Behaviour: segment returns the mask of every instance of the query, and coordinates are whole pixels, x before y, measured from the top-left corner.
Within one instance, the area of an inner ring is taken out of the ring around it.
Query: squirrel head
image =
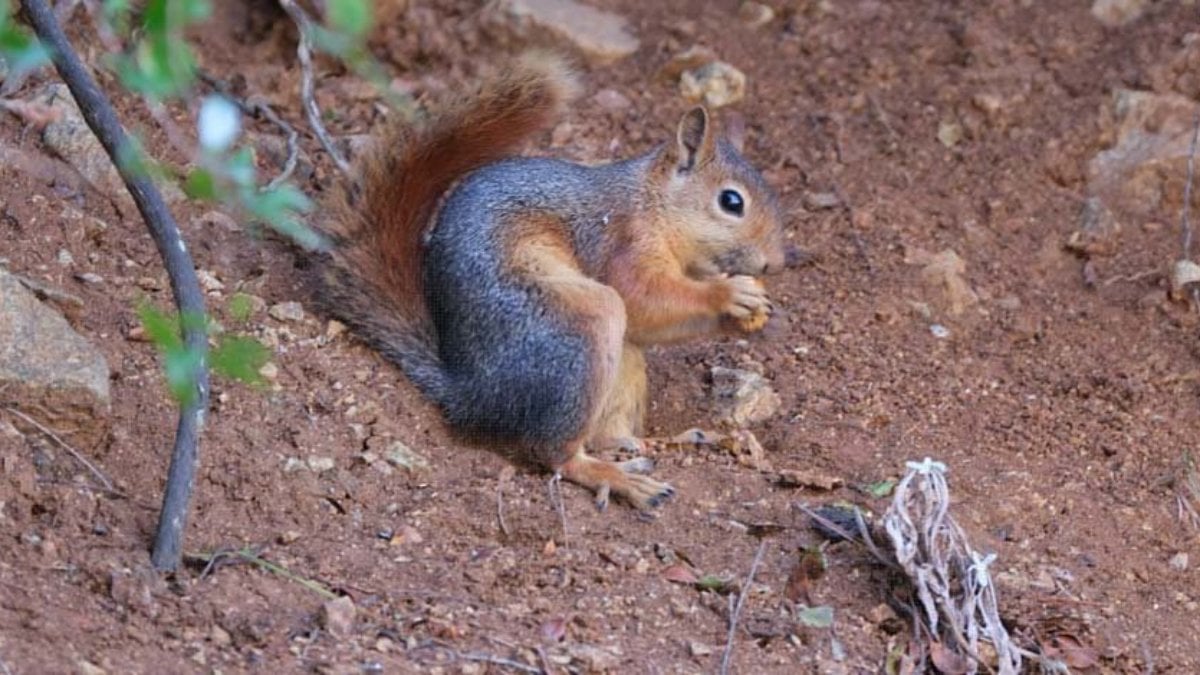
[[[678,125],[675,143],[667,143],[651,170],[666,217],[666,226],[671,248],[689,275],[700,278],[722,274],[758,276],[779,271],[786,265],[781,212],[776,197],[761,175],[742,157],[739,124],[726,136],[719,135],[708,112],[701,106],[684,113]]]

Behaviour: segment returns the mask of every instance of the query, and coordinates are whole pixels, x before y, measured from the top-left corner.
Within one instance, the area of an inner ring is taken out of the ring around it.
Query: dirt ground
[[[1089,672],[1200,672],[1200,535],[1178,512],[1185,456],[1200,435],[1200,358],[1195,310],[1169,299],[1163,270],[1179,256],[1179,196],[1127,217],[1114,250],[1085,261],[1063,246],[1079,226],[1089,160],[1111,142],[1110,99],[1117,88],[1188,92],[1196,68],[1165,84],[1154,74],[1177,59],[1198,19],[1193,2],[1163,0],[1126,27],[1105,29],[1082,1],[781,2],[776,20],[755,30],[738,22],[736,1],[596,2],[627,17],[643,44],[634,57],[586,73],[587,91],[552,148],[549,133],[532,151],[587,160],[626,156],[669,138],[684,103],[673,84],[654,76],[674,51],[704,43],[747,74],[748,154],[782,195],[791,239],[808,254],[804,263],[769,281],[782,315],[761,335],[653,351],[651,434],[716,426],[708,370],[757,361],[783,401],[775,418],[753,427],[772,468],[757,470],[720,451],[658,452],[656,472],[680,493],[653,521],[618,506],[599,514],[584,491],[565,484],[561,520],[545,476],[509,470],[499,457],[457,445],[395,367],[310,312],[302,321],[279,321],[261,308],[243,325],[227,316],[226,299],[238,290],[275,303],[309,300],[302,283],[305,262],[287,244],[224,226],[195,204],[175,207],[198,265],[225,285],[209,297],[218,318],[271,344],[278,373],[266,390],[217,383],[188,534],[189,553],[250,547],[290,575],[251,565],[192,566],[165,581],[150,571],[148,557],[175,420],[152,345],[130,337],[140,297],[168,306],[165,276],[142,223],[96,194],[10,166],[0,167],[0,256],[11,271],[66,289],[86,300],[75,327],[103,350],[113,371],[111,431],[102,443],[81,449],[115,482],[119,495],[99,490],[66,453],[35,433],[0,437],[0,672],[535,672],[716,672],[726,640],[728,597],[668,580],[673,567],[689,563],[699,575],[745,578],[758,545],[746,523],[778,523],[750,591],[732,659],[735,673],[875,673],[910,640],[909,624],[895,617],[882,576],[863,550],[844,542],[825,549],[829,567],[810,601],[835,609],[834,631],[800,626],[784,587],[804,548],[822,541],[794,505],[847,501],[879,514],[889,503],[864,491],[926,455],[947,463],[955,514],[980,550],[993,551],[1003,617],[1026,648],[1076,642],[1099,657]],[[270,2],[227,2],[194,35],[205,72],[231,81],[242,95],[263,95],[302,130],[294,29]],[[420,95],[454,87],[499,54],[472,1],[419,2],[378,29],[375,56]],[[328,62],[320,67],[319,97],[336,135],[366,134],[382,113],[373,92]],[[957,315],[921,273],[923,256],[949,249],[961,257],[974,299]],[[139,104],[107,82],[126,120],[161,156],[183,160]],[[301,186],[319,194],[337,175],[313,138],[304,135]],[[352,599],[358,615],[339,631],[320,615],[326,598],[297,581],[312,580]],[[0,114],[0,142],[37,155],[42,141],[15,116]],[[254,122],[263,173],[276,170],[280,142],[269,123]],[[783,469],[803,469],[840,481],[833,490],[779,484]],[[86,58],[100,53],[82,10],[71,29]],[[385,459],[404,445],[429,463],[411,472]],[[16,96],[32,95],[51,76],[43,72]],[[109,223],[107,229],[84,227],[78,211]],[[101,285],[77,280],[87,271],[105,278]]]

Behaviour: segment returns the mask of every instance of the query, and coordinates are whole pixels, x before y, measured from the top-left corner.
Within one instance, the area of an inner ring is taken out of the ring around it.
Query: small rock
[[[80,675],[107,675],[107,671],[93,663],[85,660],[80,660],[75,664],[79,670]]]
[[[388,462],[400,468],[413,472],[425,470],[429,468],[429,464],[428,460],[413,450],[403,442],[398,440],[392,442],[388,447],[385,453],[385,457]]]
[[[271,306],[268,313],[273,318],[282,322],[300,322],[304,320],[305,314],[303,307],[299,302],[291,301],[276,304]]]
[[[680,79],[680,91],[684,98],[692,102],[702,102],[711,108],[718,108],[738,102],[744,98],[746,85],[746,76],[739,70],[726,62],[718,61],[682,73]]]
[[[1170,282],[1172,296],[1179,301],[1187,298],[1187,291],[1195,284],[1200,283],[1200,266],[1190,260],[1178,260],[1173,268]]]
[[[706,46],[700,45],[695,45],[672,56],[670,60],[660,69],[660,77],[670,81],[677,81],[685,71],[695,70],[718,60],[718,56],[714,50]]]
[[[840,487],[843,483],[842,479],[838,477],[807,470],[781,469],[779,473],[779,484],[784,487],[810,487],[826,491],[830,491]]]
[[[210,631],[210,640],[219,647],[229,647],[232,643],[232,637],[228,631],[218,625],[214,624]]]
[[[316,473],[320,473],[334,469],[336,465],[334,458],[322,456],[313,456],[306,459],[306,466],[312,471]]]
[[[1098,197],[1089,197],[1085,201],[1081,211],[1079,228],[1070,235],[1065,245],[1067,249],[1084,257],[1101,257],[1115,255],[1119,249],[1121,230],[1119,223],[1109,208]]]
[[[236,232],[242,229],[235,219],[228,215],[219,211],[212,210],[205,213],[192,219],[193,226],[212,226],[219,227],[227,231]]]
[[[836,193],[830,192],[812,192],[806,191],[802,197],[804,206],[811,211],[824,210],[836,208],[842,204],[842,200]]]
[[[198,269],[196,272],[199,284],[204,291],[209,293],[223,290],[225,286],[210,270]]]
[[[622,652],[616,645],[604,648],[591,645],[575,643],[568,645],[567,649],[569,656],[589,673],[607,673],[620,671]]]
[[[43,304],[15,278],[0,268],[0,389],[8,400],[21,401],[23,409],[40,422],[67,435],[77,435],[85,445],[106,434],[109,403],[109,369],[104,355],[93,345],[73,330],[62,315]]]
[[[1107,149],[1100,152],[1089,162],[1087,169],[1087,193],[1102,201],[1106,207],[1124,215],[1148,218],[1162,211],[1178,213],[1181,207],[1197,103],[1190,98],[1176,94],[1161,94],[1143,91],[1117,90],[1111,98],[1111,121],[1105,131]]]
[[[758,2],[746,1],[740,6],[738,15],[740,20],[747,26],[752,29],[757,29],[771,22],[775,17],[775,13],[774,9],[767,5]]]
[[[104,282],[104,278],[96,273],[89,272],[76,275],[76,279],[84,283],[92,285],[99,285]]]
[[[1139,18],[1150,4],[1150,0],[1095,0],[1092,5],[1091,12],[1094,17],[1106,27],[1115,28],[1129,24]]]
[[[723,421],[736,427],[741,427],[763,421],[772,417],[777,413],[781,405],[781,399],[762,375],[749,370],[714,367],[711,369],[712,385],[712,393],[720,409],[720,415]]]
[[[710,646],[696,641],[688,641],[688,648],[689,654],[693,657],[703,657],[711,655],[714,649]]]
[[[279,535],[278,540],[281,545],[288,545],[297,541],[302,537],[302,533],[296,530],[288,530]]]
[[[135,283],[140,289],[150,291],[157,291],[162,289],[163,285],[161,281],[154,277],[139,277]]]
[[[926,284],[941,291],[946,302],[948,312],[954,316],[960,315],[968,308],[978,302],[978,297],[966,280],[966,264],[956,252],[949,248],[935,255],[923,254],[926,261],[922,270],[922,276]]]
[[[929,327],[932,335],[936,338],[941,339],[945,339],[949,337],[951,333],[947,327],[941,324],[933,324]]]
[[[349,636],[353,632],[356,609],[353,600],[347,596],[343,596],[327,602],[322,605],[320,616],[320,621],[325,630],[335,637],[343,638]]]
[[[64,266],[71,266],[75,261],[71,253],[65,249],[60,249],[57,254],[56,259],[59,265]]]
[[[995,123],[999,117],[1003,107],[1003,101],[999,96],[989,93],[977,93],[972,98],[972,104],[985,115],[989,122]]]
[[[577,50],[593,65],[607,65],[633,54],[639,48],[639,40],[628,31],[626,20],[622,16],[573,0],[499,0],[491,4],[484,22],[495,29],[495,37],[510,38],[523,42],[546,40],[567,44]]]
[[[267,362],[259,369],[258,373],[265,379],[269,381],[275,381],[278,376],[278,366],[273,362]]]
[[[1173,570],[1180,571],[1185,571],[1189,565],[1189,556],[1187,552],[1180,552],[1171,557],[1169,561],[1169,565]]]
[[[947,148],[952,148],[960,142],[964,136],[964,131],[962,125],[954,121],[943,121],[938,125],[937,136],[938,140]]]
[[[601,108],[613,112],[620,112],[628,109],[632,104],[630,100],[618,91],[610,88],[600,90],[591,99]]]
[[[330,320],[326,326],[325,337],[329,340],[333,340],[346,333],[348,329],[347,325],[337,320]]]

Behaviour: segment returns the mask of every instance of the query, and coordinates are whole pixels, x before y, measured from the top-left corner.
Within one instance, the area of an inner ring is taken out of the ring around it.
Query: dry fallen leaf
[[[1095,649],[1082,643],[1077,637],[1065,633],[1051,637],[1047,644],[1042,645],[1043,652],[1046,656],[1062,661],[1072,669],[1086,669],[1097,665],[1099,661],[1099,654]]]
[[[544,622],[541,626],[540,630],[543,640],[549,642],[560,642],[565,639],[567,630],[567,620],[563,617],[557,617]]]
[[[811,603],[811,593],[816,583],[824,576],[827,565],[823,550],[819,547],[806,547],[800,551],[799,561],[790,574],[785,589],[785,597],[792,602],[806,601]]]
[[[688,567],[681,565],[673,565],[665,569],[662,576],[668,581],[675,583],[690,585],[696,584],[699,580],[695,573]]]

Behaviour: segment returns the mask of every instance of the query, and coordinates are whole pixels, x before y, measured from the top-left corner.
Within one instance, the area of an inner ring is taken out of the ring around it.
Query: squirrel
[[[318,268],[318,302],[402,371],[439,408],[449,427],[470,444],[489,446],[516,461],[542,468],[593,491],[600,509],[615,495],[643,512],[658,506],[675,494],[672,486],[645,476],[653,464],[643,457],[623,462],[600,460],[586,451],[639,446],[647,403],[646,346],[760,328],[773,307],[758,276],[780,270],[786,262],[780,208],[772,189],[739,152],[740,140],[719,134],[704,107],[693,107],[680,118],[674,139],[636,158],[595,166],[514,154],[525,140],[551,126],[581,89],[574,72],[557,54],[523,54],[500,73],[435,108],[421,124],[391,122],[358,164],[356,179],[331,192],[320,227],[332,244]]]

